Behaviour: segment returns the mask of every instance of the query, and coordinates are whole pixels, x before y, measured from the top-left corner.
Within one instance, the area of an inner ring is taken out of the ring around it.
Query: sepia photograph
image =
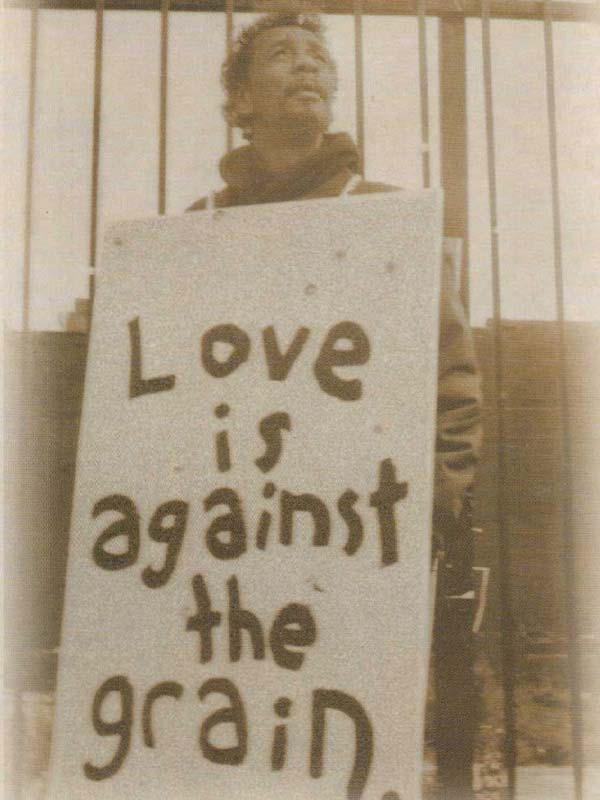
[[[2,9],[2,437],[3,445],[1,797],[13,800],[600,800],[600,356],[600,4],[594,0],[5,0]]]

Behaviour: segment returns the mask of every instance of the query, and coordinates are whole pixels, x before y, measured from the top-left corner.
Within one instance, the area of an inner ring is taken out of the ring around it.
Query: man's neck
[[[276,132],[258,129],[253,131],[252,144],[259,158],[268,172],[275,174],[284,174],[292,170],[320,148],[323,140],[323,133],[300,135],[297,131],[291,132]]]

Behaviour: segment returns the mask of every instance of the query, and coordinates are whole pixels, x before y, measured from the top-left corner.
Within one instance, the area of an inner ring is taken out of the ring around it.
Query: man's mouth
[[[318,100],[323,99],[324,94],[320,88],[313,86],[305,85],[294,87],[288,91],[289,95],[307,99]]]

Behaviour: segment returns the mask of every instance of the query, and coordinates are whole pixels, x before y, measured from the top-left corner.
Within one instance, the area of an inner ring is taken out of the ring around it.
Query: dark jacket
[[[436,467],[434,495],[434,527],[438,533],[453,527],[452,522],[460,517],[466,492],[472,484],[481,438],[480,410],[481,402],[480,381],[475,359],[471,332],[454,284],[451,268],[445,264],[442,273],[439,338]],[[262,169],[250,144],[235,150],[221,159],[220,172],[227,186],[213,196],[214,207],[220,207],[337,196],[344,190],[351,178],[359,172],[359,158],[355,145],[347,134],[327,134],[319,151],[284,176],[269,174]],[[360,194],[398,190],[390,185],[361,180],[349,193]],[[206,209],[208,199],[204,198],[191,205],[190,211]]]

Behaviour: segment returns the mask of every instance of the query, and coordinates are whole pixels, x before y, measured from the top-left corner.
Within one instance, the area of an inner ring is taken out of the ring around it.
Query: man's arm
[[[481,392],[480,377],[476,361],[472,334],[455,286],[451,258],[444,258],[443,263],[440,308],[436,460],[434,496],[434,527],[440,535],[460,517],[466,493],[472,485],[482,437],[481,420]]]

